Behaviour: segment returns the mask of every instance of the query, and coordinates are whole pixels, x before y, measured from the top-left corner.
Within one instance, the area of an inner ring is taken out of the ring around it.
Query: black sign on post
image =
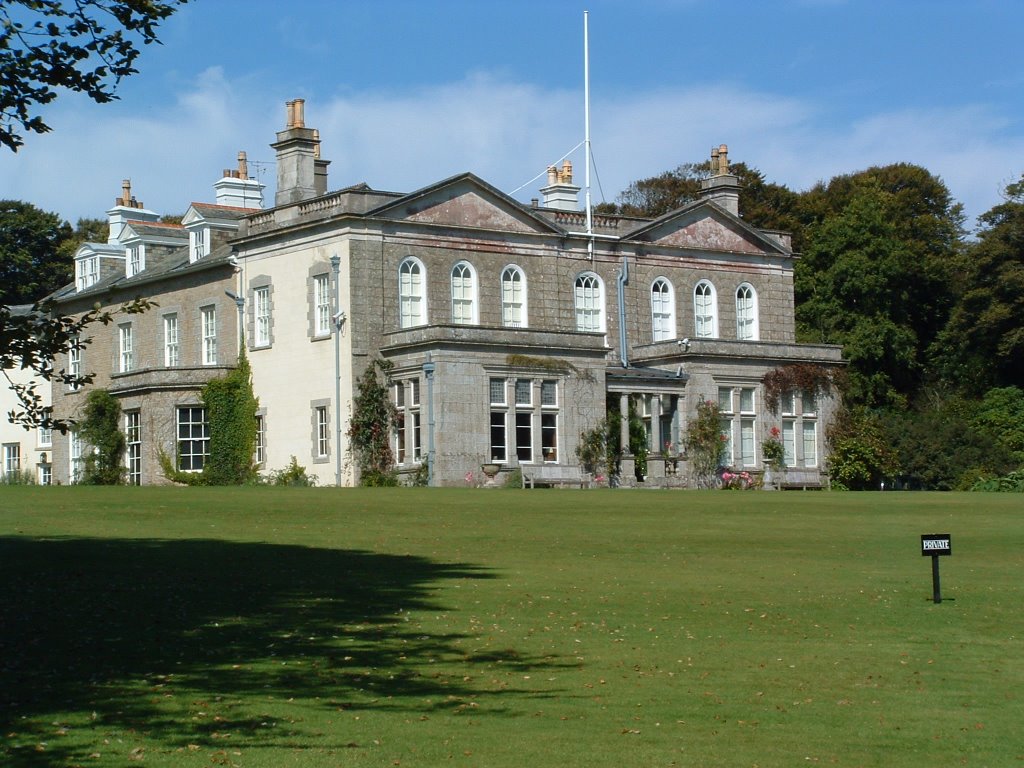
[[[921,556],[931,556],[932,560],[933,598],[934,603],[942,603],[940,587],[939,564],[939,556],[951,556],[951,534],[922,534],[921,539]]]

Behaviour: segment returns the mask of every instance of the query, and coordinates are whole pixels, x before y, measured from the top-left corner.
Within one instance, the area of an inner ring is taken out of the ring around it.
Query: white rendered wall
[[[341,259],[340,274],[341,309],[351,307],[348,275],[349,247],[345,240],[334,237],[305,239],[289,242],[285,250],[270,248],[246,252],[241,259],[240,289],[248,291],[249,281],[258,276],[268,276],[273,287],[272,311],[273,343],[269,348],[249,350],[255,392],[266,423],[266,462],[264,472],[284,469],[294,456],[310,475],[315,475],[319,485],[335,485],[337,452],[341,450],[342,485],[352,485],[352,476],[345,435],[352,396],[350,316],[340,334],[341,384],[341,435],[336,435],[335,370],[335,341],[332,336],[312,341],[309,334],[309,283],[311,266],[323,266],[331,276],[330,257],[336,253]],[[327,462],[318,462],[313,455],[312,403],[329,401],[330,452]]]

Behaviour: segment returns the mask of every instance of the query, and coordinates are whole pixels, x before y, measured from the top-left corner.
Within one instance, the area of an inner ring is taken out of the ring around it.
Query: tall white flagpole
[[[590,181],[591,165],[590,112],[590,84],[589,61],[589,29],[588,22],[589,12],[584,10],[584,67],[585,89],[585,194],[586,216],[586,231],[589,238],[588,243],[588,251],[591,262],[593,259],[594,243],[591,198],[591,185]]]

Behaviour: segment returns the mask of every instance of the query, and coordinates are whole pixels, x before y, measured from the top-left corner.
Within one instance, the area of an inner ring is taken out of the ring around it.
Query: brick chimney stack
[[[215,197],[216,204],[220,205],[252,209],[262,208],[264,185],[257,180],[249,178],[247,160],[247,156],[244,151],[240,151],[237,156],[237,169],[224,169],[222,178],[214,183]]]
[[[122,189],[120,197],[115,198],[114,206],[106,212],[108,216],[108,244],[116,244],[120,242],[120,236],[127,221],[138,221],[151,222],[155,221],[160,217],[157,213],[145,209],[142,202],[136,200],[131,191],[131,179],[123,179],[122,184]]]
[[[581,188],[573,183],[573,174],[572,165],[569,160],[564,160],[561,169],[553,165],[547,168],[547,186],[539,190],[543,195],[543,207],[567,211],[579,211],[578,194]]]
[[[739,213],[739,199],[740,185],[737,177],[729,172],[728,146],[722,143],[720,146],[712,148],[710,162],[710,177],[702,180],[700,194],[703,199],[710,200],[737,217]]]
[[[325,193],[327,185],[327,167],[330,161],[319,159],[319,132],[305,127],[303,98],[286,102],[286,129],[276,134],[277,141],[270,146],[276,151],[277,169],[277,186],[274,205],[280,206],[308,199]]]

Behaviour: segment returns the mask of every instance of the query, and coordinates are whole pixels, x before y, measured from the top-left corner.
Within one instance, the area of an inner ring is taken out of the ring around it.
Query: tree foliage
[[[828,469],[832,488],[839,490],[878,490],[883,481],[898,474],[899,468],[896,456],[878,416],[864,408],[843,408],[828,429],[827,438],[829,450]]]
[[[989,477],[1005,473],[1019,466],[1021,462],[1014,459],[1013,453],[1000,439],[997,429],[988,428],[978,417],[978,403],[953,394],[920,402],[912,409],[887,414],[883,418],[886,440],[893,447],[899,467],[898,477],[903,488],[931,490],[967,490],[978,477]]]
[[[114,92],[121,79],[137,72],[134,65],[140,53],[138,46],[158,42],[156,31],[158,25],[188,0],[5,0],[0,6],[0,142],[15,152],[24,142],[22,133],[43,133],[50,130],[37,111],[40,107],[55,100],[60,89],[82,92],[99,104],[117,98]]]
[[[79,426],[79,436],[92,449],[85,452],[84,461],[84,470],[79,482],[88,485],[118,485],[122,483],[125,471],[123,460],[127,440],[121,428],[121,409],[119,401],[106,389],[94,389],[88,393],[84,409],[84,416]]]
[[[0,200],[0,304],[31,304],[64,285],[71,279],[71,259],[63,256],[59,247],[72,235],[71,227],[56,214],[45,212],[31,204],[13,200]]]
[[[982,227],[978,234],[978,242],[971,247],[963,270],[962,289],[951,312],[935,356],[947,379],[959,382],[970,393],[979,394],[989,387],[1004,387],[1024,384],[1024,174],[1018,181],[1006,186],[1005,201],[979,217]]]
[[[353,400],[348,434],[359,475],[359,484],[367,486],[389,486],[398,484],[391,442],[392,428],[398,412],[389,397],[387,386],[377,377],[378,369],[385,378],[393,366],[389,361],[378,359],[371,363],[357,381],[357,392]]]

